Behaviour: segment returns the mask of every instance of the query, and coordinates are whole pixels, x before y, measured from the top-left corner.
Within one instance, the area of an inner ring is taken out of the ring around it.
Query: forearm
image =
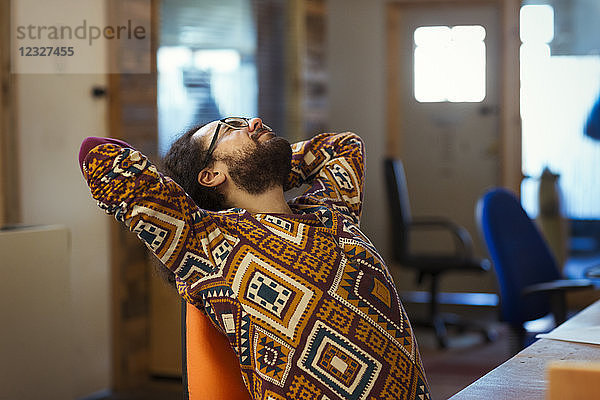
[[[93,197],[101,208],[123,223],[143,240],[167,267],[173,268],[171,253],[167,253],[156,247],[158,238],[152,239],[150,234],[145,234],[143,230],[156,226],[171,232],[174,241],[184,243],[191,233],[187,227],[192,225],[191,217],[199,210],[195,204],[175,182],[159,173],[143,154],[128,147],[121,147],[121,143],[96,139],[90,139],[83,143],[93,148],[89,151],[82,145],[83,165],[82,170]],[[203,225],[200,220],[199,230]]]
[[[364,146],[360,137],[353,133],[349,132],[343,133],[326,133],[320,134],[306,141],[295,143],[292,147],[293,151],[292,160],[292,169],[285,186],[286,190],[311,182],[331,160],[339,158],[344,158],[362,167]]]
[[[156,256],[165,267],[176,275],[178,292],[188,301],[192,301],[193,294],[188,293],[189,288],[207,273],[223,263],[222,259],[224,236],[220,225],[215,218],[215,213],[199,209],[194,202],[176,182],[160,173],[152,163],[141,153],[132,149],[127,143],[113,139],[89,138],[84,142],[80,155],[83,159],[82,168],[84,176],[90,188],[92,196],[108,214],[112,214],[140,239]],[[219,243],[218,257],[215,258],[216,251],[214,243]],[[191,256],[194,262],[189,262]]]
[[[113,141],[102,138],[89,138],[84,143],[80,152],[83,161],[81,165],[84,177],[90,189],[92,197],[97,201],[99,206],[109,214],[114,214],[117,220],[124,222],[129,218],[134,206],[142,204],[166,191],[163,178],[152,164],[140,153]],[[91,147],[90,151],[84,147]]]

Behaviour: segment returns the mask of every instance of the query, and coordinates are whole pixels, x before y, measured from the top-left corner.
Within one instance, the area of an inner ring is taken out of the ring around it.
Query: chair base
[[[498,337],[497,332],[492,328],[476,321],[467,320],[458,315],[450,313],[440,313],[426,320],[421,320],[417,319],[412,321],[412,325],[432,328],[434,331],[437,343],[439,348],[444,349],[448,347],[448,328],[456,329],[459,333],[463,333],[467,331],[472,331],[481,333],[485,342],[492,342]]]
[[[448,342],[447,327],[453,327],[459,330],[459,332],[464,332],[468,330],[482,333],[486,341],[493,341],[497,335],[492,329],[476,321],[467,320],[455,314],[439,312],[439,298],[440,294],[439,289],[439,280],[441,272],[432,272],[428,273],[420,272],[418,279],[419,284],[427,274],[430,280],[430,296],[428,304],[429,308],[428,319],[417,324],[422,326],[433,327],[439,348],[447,348]]]

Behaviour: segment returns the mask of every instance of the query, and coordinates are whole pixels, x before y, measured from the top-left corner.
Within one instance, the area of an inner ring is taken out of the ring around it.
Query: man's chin
[[[228,167],[230,175],[236,185],[249,193],[255,194],[264,192],[265,190],[274,186],[283,186],[288,175],[291,165],[291,159],[292,151],[289,142],[284,138],[270,132],[264,133],[256,139],[256,147],[253,149],[248,149],[235,157],[226,159],[226,163]]]

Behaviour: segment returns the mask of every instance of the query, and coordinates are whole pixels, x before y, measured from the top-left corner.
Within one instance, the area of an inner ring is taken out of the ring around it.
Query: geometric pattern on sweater
[[[164,212],[159,206],[143,207],[145,206],[134,206],[130,216],[126,222],[132,230],[163,263],[167,261],[173,254],[177,244],[177,240],[187,228],[183,221],[169,215],[168,212]]]
[[[291,362],[295,349],[277,336],[272,334],[256,325],[254,332],[254,361],[257,373],[266,380],[276,384],[282,388],[291,368]]]
[[[84,175],[99,206],[122,222],[144,242],[175,275],[177,288],[183,299],[204,311],[216,328],[226,336],[238,358],[242,377],[252,399],[367,399],[371,400],[428,398],[429,393],[415,338],[386,265],[371,242],[359,229],[363,191],[363,144],[355,134],[320,134],[312,139],[292,145],[292,167],[285,189],[308,183],[311,188],[288,203],[294,214],[252,214],[240,208],[214,212],[200,209],[175,182],[160,173],[141,153],[112,144],[100,145],[90,151],[84,162]]]
[[[256,219],[262,222],[271,232],[284,239],[288,240],[302,248],[306,246],[307,237],[304,233],[305,225],[301,223],[295,223],[272,215],[264,214],[257,214]]]
[[[231,287],[247,313],[263,323],[277,334],[285,336],[292,345],[297,346],[302,332],[308,321],[308,315],[312,315],[321,296],[322,291],[305,280],[299,277],[292,278],[283,272],[285,268],[284,266],[272,265],[272,261],[260,254],[254,253],[250,247],[242,247],[232,261],[231,269],[236,271],[231,283]]]
[[[241,307],[240,318],[240,326],[239,330],[238,339],[240,351],[239,355],[240,361],[241,366],[251,366],[252,364],[250,354],[250,333],[252,326],[251,320],[249,314]]]
[[[376,378],[383,365],[359,347],[321,321],[316,321],[308,338],[307,343],[301,356],[298,360],[298,366],[303,370],[330,389],[335,392],[342,398],[350,400],[362,400],[368,396]]]
[[[182,261],[179,266],[174,272],[181,280],[194,280],[198,281],[199,279],[208,275],[214,272],[216,268],[210,261],[202,256],[191,251],[186,251]]]
[[[325,177],[329,174],[331,176],[337,185],[336,186],[339,190],[339,194],[342,200],[347,204],[354,205],[360,203],[360,194],[353,189],[359,186],[358,179],[346,159],[340,158],[332,161],[329,169],[324,172]]]
[[[394,302],[389,306],[379,298],[383,294],[378,294],[376,290],[381,292],[383,283],[377,279],[377,275],[360,267],[357,263],[344,258],[341,262],[334,281],[330,289],[329,294],[357,314],[368,320],[373,322],[373,326],[381,332],[387,339],[400,345],[399,339],[404,339],[408,328],[404,326],[403,315],[397,308],[399,303]],[[391,297],[390,290],[386,288],[386,295]]]

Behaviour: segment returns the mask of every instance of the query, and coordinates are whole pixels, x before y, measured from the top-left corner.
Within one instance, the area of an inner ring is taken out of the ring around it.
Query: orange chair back
[[[238,360],[226,337],[214,327],[208,317],[194,306],[186,303],[185,317],[184,382],[184,390],[190,400],[249,400],[250,396],[247,389],[243,383]]]

